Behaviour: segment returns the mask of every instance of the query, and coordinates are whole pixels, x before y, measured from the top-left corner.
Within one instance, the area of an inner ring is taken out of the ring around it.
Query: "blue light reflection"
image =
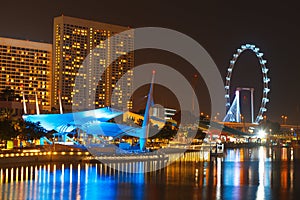
[[[9,168],[1,171],[1,177],[1,182],[5,182],[0,185],[2,193],[2,199],[74,199],[115,199],[119,198],[132,199],[141,199],[144,195],[143,187],[144,181],[144,173],[127,173],[116,171],[101,164],[49,164],[39,166],[23,167],[11,168],[12,171],[9,172]],[[114,175],[118,172],[118,176]]]

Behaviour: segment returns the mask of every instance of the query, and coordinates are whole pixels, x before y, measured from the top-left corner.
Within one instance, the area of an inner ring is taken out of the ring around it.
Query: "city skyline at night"
[[[272,83],[270,85],[270,102],[267,107],[267,117],[271,120],[281,122],[281,115],[288,116],[288,123],[299,123],[299,87],[297,83],[299,72],[297,65],[297,51],[299,30],[297,26],[297,16],[296,7],[292,4],[284,4],[261,2],[259,8],[255,2],[240,3],[234,1],[230,3],[221,2],[217,3],[199,3],[191,2],[178,6],[179,2],[169,3],[165,2],[139,3],[133,1],[125,5],[116,7],[113,3],[104,2],[100,5],[98,1],[89,1],[80,5],[72,5],[72,1],[54,1],[39,3],[32,5],[22,2],[18,2],[21,9],[17,9],[15,18],[7,20],[9,10],[13,8],[13,3],[5,2],[3,7],[8,8],[3,10],[0,21],[3,28],[0,32],[0,36],[42,41],[52,43],[52,36],[53,18],[62,14],[75,17],[125,26],[137,27],[154,26],[170,28],[185,33],[199,42],[209,53],[219,68],[221,75],[225,78],[230,59],[236,48],[245,43],[253,43],[260,47],[268,61]],[[255,56],[249,53],[242,56],[237,64],[232,82],[233,87],[250,86],[260,82],[261,78],[256,78],[259,71],[259,66]],[[209,98],[203,82],[199,82],[198,88],[204,96],[203,103],[199,106],[205,110],[209,105]],[[255,90],[255,94],[260,100],[261,90],[259,85]],[[255,101],[255,108],[257,109],[259,102]]]
[[[299,60],[300,32],[300,7],[298,1],[244,1],[236,0],[222,1],[176,0],[170,1],[154,0],[148,1],[54,0],[48,1],[32,0],[22,1],[1,1],[0,15],[0,199],[203,199],[296,199],[300,194],[300,105],[300,71]]]

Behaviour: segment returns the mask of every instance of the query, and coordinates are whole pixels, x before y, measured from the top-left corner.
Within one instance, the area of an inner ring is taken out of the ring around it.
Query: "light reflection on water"
[[[36,165],[27,165],[12,167],[0,167],[0,183],[1,199],[184,199],[264,199],[279,198],[290,199],[300,194],[299,186],[300,174],[297,170],[300,166],[300,149],[284,148],[279,148],[273,149],[263,147],[247,149],[247,148],[227,150],[226,155],[222,158],[213,158],[211,162],[199,162],[199,158],[197,153],[186,153],[185,157],[163,169],[145,174],[141,173],[127,173],[112,168],[140,167],[144,165],[151,166],[159,163],[134,163],[116,164],[111,168],[103,164],[67,163],[63,164],[59,163],[51,163]],[[190,159],[195,156],[195,162],[185,161]]]

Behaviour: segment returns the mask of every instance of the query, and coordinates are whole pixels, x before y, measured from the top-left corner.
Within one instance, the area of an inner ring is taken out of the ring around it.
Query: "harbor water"
[[[0,183],[1,199],[76,199],[186,199],[296,199],[300,194],[300,149],[296,148],[278,148],[256,147],[252,148],[227,149],[222,157],[215,157],[206,162],[202,161],[195,152],[186,153],[182,158],[164,168],[158,170],[145,173],[135,173],[125,172],[120,170],[130,166],[140,167],[145,164],[138,162],[117,164],[113,167],[99,163],[57,163],[51,162],[35,164],[20,164],[16,165],[0,166]],[[149,166],[159,164],[160,161],[150,161]]]

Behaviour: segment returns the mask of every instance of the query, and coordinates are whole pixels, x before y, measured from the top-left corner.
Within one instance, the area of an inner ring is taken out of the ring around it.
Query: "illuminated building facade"
[[[129,28],[125,27],[65,16],[59,16],[54,19],[53,50],[53,88],[52,92],[53,96],[52,102],[54,107],[59,108],[59,93],[61,96],[62,104],[65,111],[86,110],[108,106],[119,108],[132,108],[132,102],[130,98],[132,90],[132,82],[133,74],[132,70],[134,63],[133,53],[125,54],[129,50],[133,50],[133,34],[129,33],[113,40],[112,37],[118,33],[129,30]]]
[[[165,120],[167,120],[172,119],[172,118],[176,113],[177,112],[176,109],[166,108],[165,109],[165,114],[164,112],[165,116]]]
[[[16,96],[20,97],[24,94],[27,103],[35,104],[37,94],[38,103],[41,110],[47,111],[51,111],[51,85],[52,51],[52,44],[43,43],[30,41],[6,38],[0,37],[0,92],[7,88],[14,90]]]

